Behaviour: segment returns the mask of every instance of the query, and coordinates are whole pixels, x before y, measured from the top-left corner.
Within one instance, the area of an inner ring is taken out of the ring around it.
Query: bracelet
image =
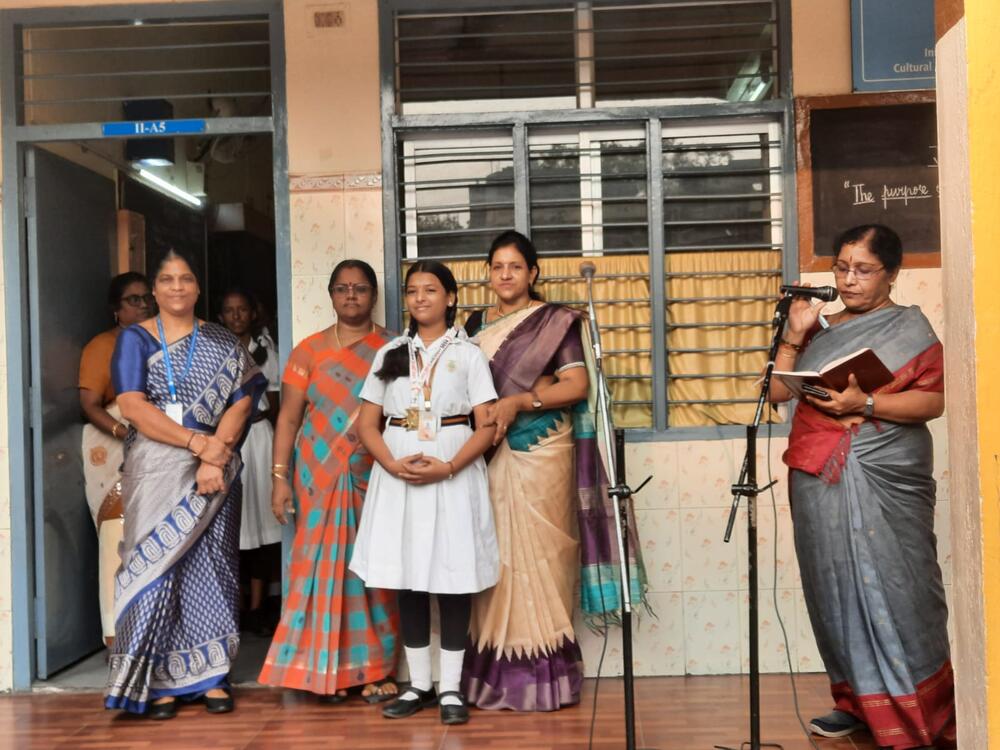
[[[276,464],[272,464],[272,471],[283,468],[286,469],[290,467],[288,465],[280,464],[274,463]]]
[[[454,464],[452,461],[448,461],[447,463],[450,469],[450,473],[448,477],[448,479],[453,479],[455,475],[456,471]]]
[[[120,422],[116,421],[111,430],[111,435],[117,439],[121,439],[118,433],[118,428],[121,427],[126,430],[125,431],[127,435],[127,428]]]
[[[190,450],[190,447],[193,440],[197,433],[193,431],[191,431],[189,438],[185,446],[185,450]]]
[[[278,471],[272,470],[271,475],[272,478],[282,479],[283,480],[288,481],[289,478],[287,474],[284,474]]]
[[[204,450],[207,445],[208,438],[206,437],[206,445],[203,445],[202,450],[196,451],[192,448],[188,448],[193,456],[197,458]],[[193,442],[193,438],[201,434],[199,433],[192,432],[192,435],[188,442],[188,447]],[[203,434],[202,437],[205,437]]]
[[[792,343],[788,341],[783,337],[780,340],[780,344],[787,346],[798,352],[802,351],[803,346]]]

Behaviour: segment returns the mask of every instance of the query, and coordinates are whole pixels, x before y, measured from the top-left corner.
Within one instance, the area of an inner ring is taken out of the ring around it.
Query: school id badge
[[[436,440],[440,424],[440,418],[429,410],[421,409],[418,418],[418,440],[423,441],[432,441]]]
[[[183,423],[183,414],[184,410],[183,405],[179,402],[169,402],[166,407],[166,415],[177,424],[182,425]]]

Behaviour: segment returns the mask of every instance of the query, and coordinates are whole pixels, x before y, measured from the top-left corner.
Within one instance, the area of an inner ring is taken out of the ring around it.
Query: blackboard
[[[937,162],[936,116],[934,103],[914,103],[812,110],[809,125],[812,194],[813,252],[815,256],[833,257],[833,243],[840,232],[859,224],[880,223],[892,228],[901,236],[905,255],[940,252],[939,181]]]

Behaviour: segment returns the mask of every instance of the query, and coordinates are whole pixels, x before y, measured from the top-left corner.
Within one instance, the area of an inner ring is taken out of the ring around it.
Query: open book
[[[844,390],[848,384],[848,375],[854,374],[862,391],[869,393],[891,382],[894,378],[893,374],[878,357],[871,348],[864,348],[846,356],[829,362],[818,371],[786,371],[774,370],[773,375],[778,376],[782,381],[798,398],[802,398],[802,384],[807,383],[811,385],[824,387],[838,391]]]

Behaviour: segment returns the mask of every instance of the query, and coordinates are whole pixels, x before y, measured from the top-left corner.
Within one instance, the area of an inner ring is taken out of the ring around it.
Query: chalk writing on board
[[[888,209],[890,202],[895,201],[901,201],[908,206],[910,202],[934,197],[941,191],[938,185],[931,187],[925,184],[882,184],[878,199],[876,199],[874,189],[869,189],[866,183],[854,183],[847,179],[842,186],[851,194],[853,207],[871,204],[881,201],[884,209]]]

